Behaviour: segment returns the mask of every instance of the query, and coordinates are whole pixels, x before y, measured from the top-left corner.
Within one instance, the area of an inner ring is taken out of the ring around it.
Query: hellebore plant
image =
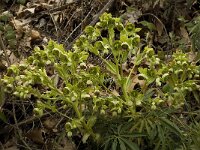
[[[169,107],[178,108],[184,105],[184,98],[186,94],[192,90],[199,90],[198,80],[199,78],[199,66],[189,60],[188,56],[180,51],[175,52],[167,64],[165,60],[161,60],[155,53],[153,49],[148,47],[141,49],[140,36],[136,33],[141,30],[130,23],[123,24],[120,18],[114,18],[109,14],[105,13],[100,17],[100,21],[94,27],[90,26],[86,27],[84,34],[75,43],[72,51],[66,51],[63,46],[52,41],[42,49],[36,47],[32,55],[19,64],[11,66],[2,81],[6,86],[6,91],[24,99],[29,98],[33,96],[37,99],[37,103],[34,109],[35,113],[42,117],[44,110],[49,110],[55,113],[58,113],[66,117],[67,121],[65,127],[69,137],[78,132],[82,133],[84,143],[91,135],[95,141],[101,141],[104,135],[97,130],[96,124],[102,117],[109,120],[113,118],[127,118],[131,120],[143,115],[142,113],[156,110],[167,106]],[[96,65],[90,64],[88,57],[97,57],[101,60],[102,64]],[[138,147],[132,142],[128,143],[122,139],[121,147],[127,146],[131,149]],[[106,85],[106,78],[112,79],[114,89]],[[172,125],[172,123],[164,118],[164,122]],[[178,130],[176,126],[172,129]],[[138,132],[143,131],[138,128]],[[117,148],[117,142],[115,141],[115,145]],[[140,110],[136,110],[139,106]]]

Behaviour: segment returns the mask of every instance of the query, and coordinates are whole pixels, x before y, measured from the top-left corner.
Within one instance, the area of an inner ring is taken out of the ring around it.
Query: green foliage
[[[65,51],[64,47],[52,41],[42,50],[36,47],[32,55],[18,65],[12,65],[8,70],[2,81],[6,87],[6,92],[11,93],[23,99],[30,98],[33,94],[37,99],[37,103],[33,111],[41,117],[46,109],[55,113],[59,113],[67,118],[65,128],[69,137],[80,132],[83,136],[82,141],[85,143],[90,136],[97,142],[104,143],[105,149],[139,149],[138,146],[144,149],[174,149],[184,143],[184,138],[182,129],[177,126],[178,119],[172,119],[173,112],[187,104],[185,100],[187,94],[192,91],[199,91],[199,67],[195,62],[191,62],[187,54],[178,51],[169,59],[162,59],[154,52],[153,48],[147,47],[140,49],[140,38],[137,32],[141,30],[130,23],[123,24],[119,18],[114,18],[109,14],[105,13],[100,17],[100,21],[94,27],[90,26],[86,27],[85,34],[78,39],[73,47],[73,51]],[[103,64],[103,68],[89,64],[87,61],[90,54],[95,55],[100,58]],[[117,120],[129,122],[129,126],[124,128],[124,126],[113,126]],[[113,80],[114,90],[105,84],[106,77]],[[110,129],[114,132],[102,132],[97,129],[107,130],[107,126],[101,125],[107,123],[111,124]],[[130,60],[133,65],[126,69],[126,65]],[[71,110],[68,115],[62,114],[68,110]],[[99,124],[102,120],[103,124]],[[109,60],[107,56],[110,56]]]
[[[15,30],[13,28],[9,23],[10,19],[12,16],[12,14],[8,11],[4,12],[0,15],[0,32],[4,35],[5,39],[5,43],[9,45],[11,48],[15,48],[17,43]]]
[[[199,37],[200,31],[200,17],[195,17],[193,20],[187,23],[186,24],[187,27],[189,31],[192,43],[194,49],[200,50],[200,46],[199,42],[200,44],[199,40],[200,36]]]
[[[122,125],[116,126],[112,125],[114,126],[108,131],[108,137],[106,137],[107,140],[103,143],[104,150],[111,150],[109,149],[115,150],[119,149],[124,150],[128,149],[133,150],[139,150],[139,148],[137,144],[127,139],[132,139],[140,137],[144,137],[145,135],[140,133],[136,133],[130,132],[128,130],[130,127],[131,126],[127,124],[125,125],[120,124]]]
[[[163,64],[162,69],[160,69],[160,75],[162,75],[161,79],[158,79],[165,84],[163,86],[163,91],[168,99],[168,101],[171,105],[173,102],[173,105],[178,107],[179,106],[184,105],[185,101],[185,97],[189,91],[194,91],[198,89],[199,89],[199,84],[198,86],[197,81],[199,78],[199,74],[200,74],[199,70],[199,66],[192,62],[190,62],[189,57],[187,54],[183,54],[182,52],[178,51],[172,55],[173,59],[172,61],[167,64]]]
[[[200,146],[200,124],[198,122],[194,122],[196,123],[192,124],[191,128],[192,128],[191,132],[192,130],[191,135],[191,140],[192,138],[190,149],[193,150],[198,150]]]

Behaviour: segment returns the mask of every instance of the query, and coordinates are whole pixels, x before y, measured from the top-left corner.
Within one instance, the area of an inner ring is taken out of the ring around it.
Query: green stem
[[[96,137],[92,129],[93,128],[90,128],[88,127],[86,122],[85,121],[84,119],[82,122],[83,127],[86,131],[86,132],[91,134],[91,135],[95,140]],[[82,114],[79,110],[77,105],[75,104],[77,103],[72,103],[72,106],[79,120],[80,119],[82,118]]]
[[[129,97],[127,93],[126,83],[125,85],[122,81],[121,88],[122,86],[122,92],[124,96],[125,101],[128,102],[129,101]]]
[[[72,106],[78,118],[81,119],[82,118],[82,114],[81,113],[78,109],[78,105],[77,107],[76,103],[72,103]]]
[[[132,68],[126,81],[126,85],[127,85],[129,80],[130,80],[131,75],[133,72],[135,68],[135,63],[134,66]]]
[[[122,78],[119,72],[119,63],[115,55],[114,58],[116,64],[117,74],[117,78],[120,83],[121,87],[122,87],[122,91],[125,101],[128,102],[129,101],[129,97],[127,93],[126,87],[127,83],[127,80],[124,85],[124,82],[122,82]]]
[[[114,59],[116,66],[117,74],[117,78],[119,81],[120,83],[122,79],[120,74],[119,71],[119,63],[115,55],[114,54]]]
[[[127,92],[127,88],[126,88],[128,85],[128,83],[135,68],[135,63],[131,70],[127,79],[126,80],[125,84],[121,85],[123,86],[123,89],[122,90],[126,101],[129,101],[130,100]],[[134,115],[136,110],[135,111],[136,107],[135,109],[136,105],[136,104],[137,103],[133,102],[133,110],[130,110]]]

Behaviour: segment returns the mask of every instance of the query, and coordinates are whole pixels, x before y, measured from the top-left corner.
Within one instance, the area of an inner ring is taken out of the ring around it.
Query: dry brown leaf
[[[60,15],[58,14],[54,15],[53,14],[53,18],[55,22],[60,22],[61,24],[61,21],[59,21],[60,17]]]
[[[75,150],[75,146],[72,142],[71,143],[68,139],[67,142],[66,142],[64,147],[62,147],[64,148],[59,150]]]
[[[4,70],[5,72],[7,68],[5,64],[1,61],[0,62],[0,73],[4,72]]]
[[[11,22],[16,30],[19,31],[23,30],[23,25],[22,21],[18,20],[14,18],[14,20],[13,18]]]
[[[25,11],[23,12],[30,12],[32,14],[36,13],[35,12],[35,8],[28,8],[23,10]]]
[[[114,89],[112,92],[113,95],[118,97],[119,96],[120,96],[118,92]]]
[[[47,24],[45,19],[43,18],[42,17],[39,21],[39,24],[35,26],[39,28],[40,28],[46,25]]]
[[[68,140],[65,136],[64,138],[62,138],[61,142],[60,142],[58,147],[55,148],[58,150],[75,150],[76,148],[75,149],[75,145],[72,141]]]
[[[19,19],[13,18],[11,21],[11,22],[13,26],[16,30],[17,33],[16,36],[17,39],[21,39],[23,36],[25,31],[26,32],[27,30],[31,30],[28,28],[30,28],[28,24],[32,21],[31,18],[23,19]]]
[[[46,119],[43,123],[44,127],[51,130],[52,129],[56,126],[57,122],[57,119],[53,118],[50,118]]]
[[[41,7],[46,9],[50,9],[54,7],[54,5],[52,5],[45,3],[40,3],[40,5]]]
[[[11,55],[9,57],[10,63],[13,64],[17,62],[18,62],[18,58],[13,54],[15,53],[11,53]]]
[[[31,38],[29,34],[25,34],[24,38],[22,40],[21,38],[20,45],[19,44],[20,48],[21,48],[25,50],[26,51],[30,51],[27,49],[32,48],[31,45]],[[24,49],[24,48],[25,48],[26,49]]]
[[[129,73],[129,70],[127,69],[128,65],[128,63],[126,62],[122,64],[122,70],[126,72],[127,73]]]
[[[192,51],[188,53],[189,58],[190,62],[196,61],[195,60],[196,58],[198,54],[197,55],[197,51],[196,53]]]
[[[43,136],[44,130],[36,128],[34,129],[33,130],[28,132],[28,133],[25,134],[26,137],[34,142],[38,143],[39,144],[44,144],[44,140]]]
[[[21,14],[23,11],[25,7],[24,5],[20,5],[19,8],[18,12],[16,12],[17,16],[21,15]]]
[[[130,10],[129,10],[125,13],[123,14],[122,18],[124,18],[124,19],[129,21],[130,22],[134,24],[134,23],[138,22],[138,18],[142,15],[142,12],[140,10],[136,9],[130,8]]]
[[[75,0],[67,0],[66,3],[68,4],[73,2]]]
[[[136,84],[139,84],[142,89],[144,87],[145,81],[144,80],[140,80],[138,79],[138,75],[136,75],[132,78],[132,82],[129,88],[128,89],[129,91],[133,90]]]
[[[162,23],[161,22],[156,20],[155,23],[156,28],[158,33],[158,36],[161,36],[163,32],[164,27]]]
[[[19,149],[14,149],[14,148],[18,148],[16,147],[16,143],[17,139],[15,138],[11,138],[13,139],[10,139],[3,145],[4,149],[8,150],[12,150],[13,147],[13,149],[13,150],[17,150]],[[9,134],[9,131],[8,132]]]
[[[32,29],[34,30],[31,30],[31,40],[41,39],[39,38],[41,38],[40,33],[36,30]]]
[[[46,44],[48,43],[48,41],[47,37],[44,37],[43,39],[43,43]]]
[[[189,35],[185,27],[180,27],[180,33],[183,38],[188,42],[190,41]]]
[[[13,146],[11,147],[3,149],[5,150],[20,150],[16,147],[18,146]]]
[[[30,37],[26,38],[26,39],[24,43],[25,47],[31,48],[31,37]]]

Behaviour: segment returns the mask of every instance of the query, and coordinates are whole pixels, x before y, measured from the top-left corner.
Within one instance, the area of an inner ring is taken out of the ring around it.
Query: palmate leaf
[[[120,139],[117,140],[119,140],[120,148],[122,150],[126,150],[127,149],[124,142]]]
[[[131,126],[130,122],[129,124],[122,124],[118,126],[113,126],[115,127],[111,128],[111,134],[108,138],[104,143],[104,150],[111,150],[109,149],[116,150],[137,150],[139,149],[136,143],[132,142],[131,139],[135,139],[139,137],[143,137],[147,135],[141,133],[137,133],[129,132],[129,130]]]
[[[166,144],[165,138],[166,138],[163,131],[163,127],[162,129],[160,125],[159,125],[157,126],[158,130],[159,141],[161,141],[162,145],[161,143],[162,146],[162,148],[163,150]]]
[[[115,138],[112,144],[111,150],[117,150],[118,140],[116,139]]]
[[[168,128],[171,132],[175,133],[177,136],[181,137],[182,135],[181,131],[176,124],[175,124],[168,119],[163,117],[160,118],[160,119],[164,126]]]
[[[132,133],[128,134],[124,134],[120,135],[120,137],[129,138],[135,138],[142,137],[146,136],[146,134],[138,133]]]
[[[130,150],[139,150],[139,148],[137,144],[125,138],[121,137],[120,138]]]
[[[120,137],[113,139],[114,138],[109,139],[105,142],[103,146],[104,146],[104,150],[139,150],[139,148],[137,144],[127,139],[122,137]]]
[[[109,147],[111,143],[110,141],[112,141],[112,138],[108,138],[104,143],[102,146],[103,148],[104,146],[104,150],[109,150]]]
[[[192,91],[193,94],[195,99],[199,104],[200,102],[200,96],[199,92],[195,91]]]

